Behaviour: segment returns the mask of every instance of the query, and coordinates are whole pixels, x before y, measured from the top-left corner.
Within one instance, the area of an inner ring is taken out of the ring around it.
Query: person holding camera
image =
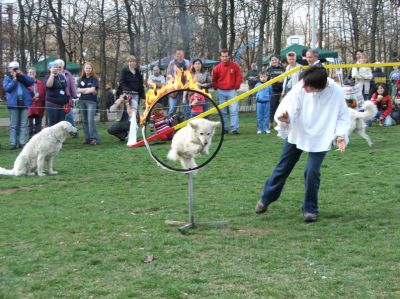
[[[8,69],[9,75],[5,76],[3,83],[3,88],[6,93],[6,101],[9,112],[10,124],[9,135],[10,149],[16,149],[18,145],[20,149],[23,148],[27,141],[28,115],[28,109],[32,103],[32,95],[28,88],[34,83],[34,79],[29,77],[20,70],[19,69],[19,63],[15,61],[9,62]]]
[[[137,101],[132,101],[132,96],[131,92],[127,91],[123,91],[119,97],[114,103],[114,104],[110,106],[110,112],[117,112],[117,119],[119,119],[117,122],[112,124],[108,129],[108,133],[117,137],[120,141],[124,142],[128,136],[130,125],[130,118],[136,114],[134,105]]]
[[[54,125],[61,121],[65,120],[65,116],[69,111],[69,107],[68,105],[70,97],[69,93],[67,89],[67,81],[65,77],[59,70],[59,65],[55,62],[50,62],[48,66],[49,71],[49,75],[44,79],[46,86],[46,109],[48,117],[49,126]]]

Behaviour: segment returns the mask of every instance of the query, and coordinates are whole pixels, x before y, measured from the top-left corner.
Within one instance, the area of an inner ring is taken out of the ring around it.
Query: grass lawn
[[[196,213],[196,221],[229,220],[226,228],[197,228],[182,236],[175,227],[165,225],[165,220],[187,220],[187,175],[167,172],[159,168],[150,158],[145,148],[129,149],[106,134],[105,125],[100,125],[101,144],[95,147],[80,145],[81,139],[68,139],[55,161],[59,175],[43,177],[0,177],[0,298],[400,298],[400,232],[400,187],[398,162],[400,158],[400,126],[384,128],[372,127],[367,130],[376,146],[370,149],[360,137],[354,135],[344,156],[332,150],[324,161],[320,194],[320,220],[313,224],[305,224],[300,213],[303,191],[303,177],[304,155],[289,178],[280,199],[262,216],[255,216],[254,208],[266,178],[271,172],[280,154],[282,142],[275,134],[257,136],[254,114],[241,114],[241,136],[227,135],[220,153],[194,178]],[[10,168],[18,152],[7,150],[7,132],[4,127],[0,131],[0,166]],[[148,255],[156,258],[150,263],[143,263]]]

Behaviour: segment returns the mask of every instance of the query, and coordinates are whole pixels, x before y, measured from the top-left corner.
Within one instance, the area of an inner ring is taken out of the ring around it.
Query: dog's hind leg
[[[372,147],[374,145],[371,139],[370,138],[364,130],[358,130],[357,132],[367,143],[369,147]]]
[[[48,173],[51,175],[55,175],[59,173],[56,171],[54,171],[53,167],[53,163],[54,157],[50,157],[48,160]]]

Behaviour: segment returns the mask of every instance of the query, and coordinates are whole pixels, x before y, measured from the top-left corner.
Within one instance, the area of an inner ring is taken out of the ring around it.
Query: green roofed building
[[[296,53],[296,59],[301,59],[302,57],[302,53],[303,49],[307,49],[311,48],[303,45],[295,44],[293,44],[281,50],[279,54],[281,58],[281,59],[285,57],[287,53],[292,51]],[[335,51],[328,50],[324,49],[321,49],[317,48],[316,50],[318,51],[320,58],[328,58],[337,59],[339,54]],[[274,54],[271,54],[263,58],[263,64],[268,64],[270,59],[270,57]]]
[[[37,76],[42,77],[46,75],[48,71],[47,67],[49,63],[57,59],[57,57],[53,56],[48,56],[47,58],[40,61],[34,65],[32,66],[35,67],[37,71]],[[79,74],[79,73],[81,69],[81,65],[77,63],[70,62],[66,62],[65,68],[73,74]]]

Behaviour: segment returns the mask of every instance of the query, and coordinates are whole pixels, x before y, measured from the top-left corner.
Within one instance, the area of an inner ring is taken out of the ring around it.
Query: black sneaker
[[[228,130],[224,130],[224,134],[229,134],[229,131]]]
[[[17,149],[16,145],[11,145],[9,149],[12,150],[16,150]]]
[[[235,135],[239,135],[239,132],[236,130],[235,130],[231,132],[233,133],[231,134]]]
[[[260,201],[257,202],[255,209],[256,214],[260,214],[264,213],[268,210],[268,206],[263,204],[260,199]]]
[[[317,220],[317,214],[315,213],[310,213],[307,212],[303,213],[303,216],[304,222],[309,223],[316,222]]]

